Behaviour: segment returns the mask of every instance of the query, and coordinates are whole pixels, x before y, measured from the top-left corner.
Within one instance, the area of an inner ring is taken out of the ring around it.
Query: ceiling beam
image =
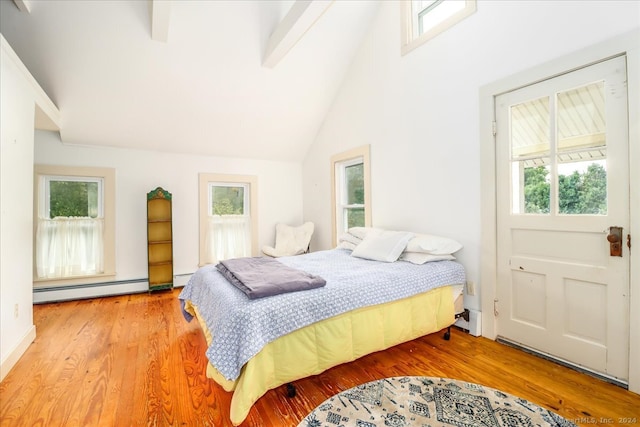
[[[273,68],[305,34],[331,5],[334,0],[296,0],[287,14],[279,24],[271,35],[269,39],[263,62],[263,67]]]
[[[167,42],[168,38],[171,4],[171,0],[151,0],[151,39],[162,42]]]
[[[31,6],[30,1],[31,0],[13,0],[15,5],[16,5],[21,12],[31,13],[30,12]]]

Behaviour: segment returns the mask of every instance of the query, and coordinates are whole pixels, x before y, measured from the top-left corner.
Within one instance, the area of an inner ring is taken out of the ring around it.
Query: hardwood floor
[[[34,320],[38,337],[0,385],[0,426],[231,426],[228,416],[231,394],[224,391],[205,375],[205,341],[197,322],[187,323],[183,318],[177,297],[180,290],[133,295],[34,306]],[[295,426],[310,411],[333,394],[359,384],[384,377],[414,375],[456,378],[496,388],[532,401],[582,425],[601,425],[640,424],[640,396],[613,385],[487,339],[474,337],[454,329],[451,341],[443,341],[441,333],[427,336],[331,369],[320,375],[297,381],[298,396],[288,400],[284,386],[270,391],[255,404],[243,426]]]

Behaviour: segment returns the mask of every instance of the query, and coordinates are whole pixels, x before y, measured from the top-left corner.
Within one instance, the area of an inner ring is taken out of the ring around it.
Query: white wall
[[[343,83],[342,88],[305,160],[303,170],[304,218],[316,223],[315,247],[323,249],[331,246],[330,179],[329,159],[331,155],[365,144],[371,144],[373,224],[377,226],[445,235],[460,241],[465,248],[456,254],[466,268],[469,280],[479,283],[481,230],[479,106],[479,91],[483,85],[557,57],[570,53],[640,26],[640,2],[603,1],[547,2],[525,1],[479,1],[476,13],[446,32],[406,55],[400,56],[400,4],[394,1],[384,2]],[[479,292],[466,300],[469,308],[480,309]]]
[[[32,339],[24,339],[30,335],[35,336],[31,305],[32,301],[31,285],[32,279],[32,249],[31,238],[23,238],[32,234],[32,224],[31,220],[32,198],[28,195],[32,193],[33,167],[33,139],[35,110],[31,89],[12,61],[7,59],[3,48],[1,60],[0,81],[1,104],[0,109],[1,135],[0,144],[0,284],[0,358],[2,369],[1,380],[13,364],[6,362],[26,340],[30,343]],[[18,317],[15,316],[15,306],[18,306]]]
[[[0,380],[2,380],[35,337],[32,310],[32,220],[33,143],[35,112],[35,100],[34,89],[31,83],[25,76],[25,70],[5,40],[1,37],[0,62],[0,154]]]
[[[174,275],[193,273],[198,267],[199,234],[198,225],[198,172],[229,174],[256,175],[258,180],[259,247],[274,244],[276,221],[294,224],[302,222],[302,191],[300,163],[267,161],[213,157],[111,148],[97,148],[85,146],[63,145],[57,132],[35,131],[35,163],[57,165],[107,167],[116,168],[116,281],[147,278],[146,213],[146,193],[160,186],[172,193],[173,201]]]

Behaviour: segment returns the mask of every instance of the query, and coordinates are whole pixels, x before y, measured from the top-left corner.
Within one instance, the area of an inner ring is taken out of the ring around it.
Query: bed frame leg
[[[287,397],[289,398],[293,398],[295,397],[297,392],[296,389],[295,385],[294,385],[290,383],[286,384],[287,393]]]
[[[469,320],[470,311],[466,308],[463,312],[455,314],[454,319],[457,320],[458,318],[462,318],[468,322]],[[448,341],[451,337],[451,326],[449,326],[443,336],[443,339]]]
[[[447,341],[450,340],[451,334],[451,326],[449,326],[444,334],[443,339]]]

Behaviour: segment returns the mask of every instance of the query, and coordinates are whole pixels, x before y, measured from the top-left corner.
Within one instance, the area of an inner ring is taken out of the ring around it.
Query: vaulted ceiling
[[[64,143],[121,147],[220,156],[297,161],[303,158],[319,129],[356,51],[378,7],[377,0],[298,1],[240,0],[218,1],[160,0],[47,0],[0,0],[0,31],[61,112],[61,138]]]

